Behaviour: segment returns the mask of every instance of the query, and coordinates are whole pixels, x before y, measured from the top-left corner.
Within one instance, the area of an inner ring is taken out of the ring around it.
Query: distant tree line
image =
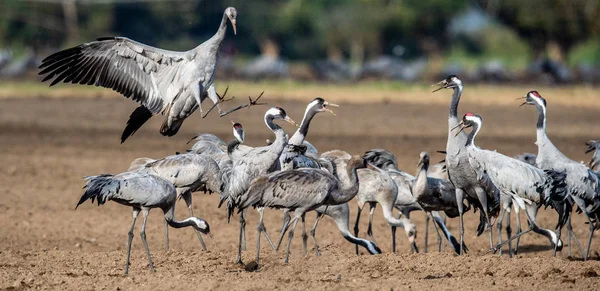
[[[19,49],[31,48],[37,51],[55,49],[109,35],[123,35],[151,45],[174,49],[190,49],[215,33],[225,7],[234,5],[238,10],[238,35],[226,38],[225,49],[248,55],[260,53],[283,56],[292,60],[307,60],[320,58],[360,60],[382,54],[392,54],[398,46],[402,47],[403,57],[410,58],[440,54],[457,40],[446,31],[451,19],[470,8],[479,8],[508,28],[516,32],[527,44],[533,55],[543,54],[549,43],[556,43],[563,54],[568,54],[575,44],[599,38],[600,30],[600,0],[377,0],[228,0],[173,0],[169,1],[153,0],[2,0],[0,4],[0,47]]]

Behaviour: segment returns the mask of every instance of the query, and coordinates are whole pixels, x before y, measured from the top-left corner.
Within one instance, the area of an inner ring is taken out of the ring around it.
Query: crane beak
[[[235,122],[231,120],[232,121],[230,121],[233,126],[235,124]]]
[[[236,19],[230,19],[230,21],[232,25],[234,33],[235,36],[237,33],[236,23]]]
[[[522,96],[524,97],[520,97],[516,99],[515,100],[527,99],[526,98],[528,97],[526,96]],[[517,107],[520,107],[524,105],[526,105],[529,103],[526,101],[524,102]]]
[[[455,134],[455,137],[459,135],[466,127],[464,124],[464,122],[459,123],[456,127],[455,126],[452,130],[456,129],[456,128],[460,127],[459,131]]]
[[[208,232],[206,235],[208,236],[215,246],[219,246],[218,245],[214,239],[211,232]]]
[[[289,123],[296,126],[297,127],[299,127],[299,125],[288,116],[286,116],[284,120]]]
[[[417,165],[417,167],[419,167],[423,165],[423,163],[422,159],[420,159]]]
[[[328,106],[337,107],[339,107],[339,105],[331,103],[325,102],[323,105],[323,110],[329,112],[335,116],[337,116],[332,110],[328,108]]]
[[[435,84],[431,85],[431,87],[433,87],[437,86],[439,87],[435,89],[431,92],[433,93],[445,88],[447,84],[446,80],[443,80]]]

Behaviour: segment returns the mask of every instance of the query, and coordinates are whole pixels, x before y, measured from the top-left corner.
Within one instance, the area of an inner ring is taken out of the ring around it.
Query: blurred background
[[[188,50],[198,45],[215,33],[225,8],[232,5],[238,9],[238,35],[234,36],[230,27],[222,47],[218,76],[219,80],[236,79],[248,80],[281,79],[300,81],[353,82],[365,80],[426,81],[438,80],[449,74],[457,74],[467,82],[570,84],[596,84],[600,82],[600,1],[592,0],[327,0],[318,1],[298,0],[169,0],[1,0],[0,5],[0,79],[35,78],[36,68],[42,58],[55,51],[104,36],[124,36],[153,46],[174,50]]]

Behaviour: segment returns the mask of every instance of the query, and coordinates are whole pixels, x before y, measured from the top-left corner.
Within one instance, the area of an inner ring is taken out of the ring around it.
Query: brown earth
[[[437,253],[435,238],[430,239],[429,252],[412,255],[404,232],[398,232],[399,249],[397,254],[390,253],[390,232],[378,208],[375,218],[374,233],[384,255],[368,256],[363,248],[360,256],[354,255],[354,247],[341,237],[330,218],[324,217],[317,230],[322,256],[315,257],[310,240],[308,256],[303,254],[299,228],[293,243],[290,264],[283,264],[284,251],[274,252],[263,242],[261,272],[246,272],[234,263],[238,225],[237,221],[227,224],[225,210],[217,208],[218,197],[196,193],[194,202],[195,214],[209,220],[217,245],[208,242],[209,251],[203,251],[191,229],[171,230],[169,253],[164,252],[162,213],[157,210],[151,212],[147,229],[148,240],[157,272],[150,273],[139,235],[134,238],[130,276],[122,276],[125,260],[125,246],[132,210],[112,202],[100,207],[87,203],[74,210],[75,204],[82,193],[83,176],[124,171],[134,158],[143,156],[159,158],[187,148],[186,141],[198,132],[212,132],[227,140],[231,139],[229,119],[241,122],[246,130],[249,145],[262,145],[270,136],[263,123],[264,107],[244,110],[222,119],[212,116],[202,121],[197,113],[187,121],[178,136],[166,138],[159,135],[160,118],[155,118],[123,145],[119,144],[119,136],[127,118],[136,105],[125,99],[8,99],[0,101],[0,274],[0,289],[112,290],[119,289],[301,289],[459,289],[517,289],[596,289],[598,285],[600,240],[593,242],[590,261],[582,262],[578,249],[573,250],[573,259],[567,258],[567,247],[554,259],[546,238],[529,233],[521,239],[520,253],[515,259],[486,253],[489,246],[487,236],[475,237],[478,214],[467,213],[465,239],[470,251],[465,257],[456,257],[446,244],[444,253]],[[316,116],[308,139],[322,151],[340,148],[352,153],[361,153],[372,148],[386,148],[396,153],[403,169],[413,173],[420,150],[433,152],[445,148],[447,104],[431,105],[395,102],[370,104],[344,104],[337,110],[338,116],[324,115]],[[483,115],[485,123],[477,143],[483,148],[494,149],[509,155],[525,152],[536,152],[534,127],[536,116],[532,107],[517,108],[513,105],[479,105],[467,99],[460,107]],[[552,106],[552,99],[549,106],[549,135],[561,150],[574,159],[586,161],[583,142],[598,137],[600,117],[596,106]],[[250,210],[248,221],[248,249],[244,254],[245,262],[254,259],[257,214]],[[266,100],[286,109],[291,117],[300,122],[306,102]],[[282,216],[279,211],[267,210],[265,223],[274,238],[279,228]],[[553,228],[557,216],[549,209],[540,211],[538,221],[541,226]],[[573,220],[576,235],[584,242],[589,229],[579,214]],[[412,218],[418,224],[420,249],[424,246],[424,214],[415,212]],[[177,217],[182,218],[187,214],[183,202],[178,202]],[[365,238],[367,214],[363,213],[360,236]],[[448,220],[451,231],[457,236],[458,220]],[[355,202],[351,201],[351,226],[354,222]],[[314,215],[308,214],[307,225],[312,226]],[[434,162],[444,156],[433,154]],[[284,125],[289,132],[295,129]]]

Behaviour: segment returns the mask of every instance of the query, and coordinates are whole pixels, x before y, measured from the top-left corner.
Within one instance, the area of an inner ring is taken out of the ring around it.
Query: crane
[[[546,170],[564,171],[567,175],[566,181],[569,195],[587,217],[590,229],[586,251],[583,255],[585,261],[588,257],[594,230],[600,229],[600,174],[586,167],[586,166],[567,157],[559,150],[556,147],[549,138],[546,133],[547,101],[536,91],[530,91],[522,98],[526,100],[519,106],[526,105],[531,105],[535,106],[538,114],[538,118],[536,126],[536,144],[538,148],[536,163],[539,168]]]
[[[320,169],[308,168],[293,169],[260,176],[253,180],[247,191],[239,196],[235,204],[239,213],[250,207],[261,208],[265,207],[283,209],[295,212],[291,222],[284,226],[284,234],[291,225],[286,250],[285,264],[289,262],[289,254],[291,243],[298,220],[307,212],[315,209],[323,205],[334,205],[343,204],[355,197],[359,189],[357,170],[367,166],[364,159],[359,156],[354,156],[345,167],[338,170],[339,179],[329,172]],[[256,259],[258,265],[260,255],[260,237],[262,230],[263,212],[259,210],[258,237]]]
[[[92,203],[96,200],[99,206],[110,200],[114,201],[122,205],[133,207],[133,220],[128,234],[127,251],[127,257],[125,269],[125,274],[128,274],[129,268],[132,240],[134,235],[133,232],[137,217],[141,211],[143,215],[143,220],[140,235],[145,248],[151,271],[154,272],[154,268],[146,239],[145,228],[149,211],[153,208],[160,208],[164,213],[164,217],[169,226],[175,228],[179,228],[191,226],[197,231],[201,232],[210,236],[210,228],[208,223],[203,219],[196,217],[190,217],[181,221],[174,220],[174,211],[177,194],[176,190],[172,183],[159,177],[147,174],[135,172],[126,172],[116,175],[105,174],[96,176],[86,177],[85,191],[77,204],[76,208],[87,200],[91,199]]]
[[[222,42],[226,34],[228,19],[236,33],[237,10],[232,6],[225,9],[218,31],[212,37],[192,50],[180,52],[161,49],[146,45],[124,37],[103,37],[91,42],[60,51],[45,58],[39,67],[39,75],[44,75],[42,82],[52,80],[50,87],[60,82],[93,85],[112,89],[117,92],[141,105],[133,111],[121,136],[122,143],[154,115],[161,114],[166,116],[159,132],[165,136],[173,136],[178,132],[184,120],[188,117],[199,107],[204,118],[201,102],[208,97],[217,106],[221,117],[240,108],[224,113],[218,104],[225,99],[217,95],[214,83],[214,75],[218,60],[218,53]],[[251,100],[245,107],[258,104]]]
[[[554,250],[561,250],[563,246],[559,236],[550,230],[539,227],[536,223],[537,211],[543,204],[547,205],[552,204],[553,208],[559,213],[559,219],[558,226],[561,227],[565,224],[571,208],[565,206],[568,196],[565,180],[567,175],[563,172],[552,170],[542,170],[531,165],[493,151],[481,149],[475,145],[475,139],[482,126],[482,118],[478,115],[468,112],[456,128],[460,127],[457,135],[466,128],[473,128],[467,139],[466,147],[470,164],[480,180],[486,172],[492,181],[505,195],[510,196],[521,209],[525,210],[530,227],[526,230],[519,233],[491,249],[495,251],[508,242],[530,231],[546,236],[550,241]]]
[[[226,175],[221,194],[219,206],[227,200],[228,222],[233,214],[234,209],[239,203],[240,196],[248,190],[253,179],[261,175],[267,174],[275,167],[279,160],[279,157],[287,144],[288,139],[284,130],[278,125],[273,122],[276,120],[283,120],[294,125],[297,125],[286,113],[284,109],[279,107],[274,107],[266,111],[264,118],[266,126],[276,135],[274,142],[268,146],[254,148],[243,155],[233,162],[230,174]],[[239,264],[243,263],[241,259],[242,244],[245,234],[245,213],[240,214],[240,234],[238,248],[238,255],[235,262]],[[264,227],[260,231],[267,233]],[[261,208],[258,213],[262,212]]]
[[[432,92],[434,92],[444,89],[452,89],[453,93],[449,111],[448,124],[449,129],[446,150],[446,156],[445,160],[449,177],[456,190],[456,199],[458,203],[458,209],[460,220],[460,245],[462,246],[464,239],[464,227],[463,218],[464,208],[462,202],[465,197],[474,208],[481,209],[480,218],[480,224],[478,228],[478,236],[487,228],[490,228],[494,223],[495,219],[498,215],[500,206],[500,192],[485,174],[479,180],[473,168],[469,164],[465,149],[466,139],[466,133],[456,135],[451,131],[458,125],[458,106],[463,90],[463,85],[461,80],[455,75],[450,75],[445,79],[437,83],[439,87]],[[493,247],[492,234],[490,230],[490,247]],[[461,246],[461,256],[463,251]]]

